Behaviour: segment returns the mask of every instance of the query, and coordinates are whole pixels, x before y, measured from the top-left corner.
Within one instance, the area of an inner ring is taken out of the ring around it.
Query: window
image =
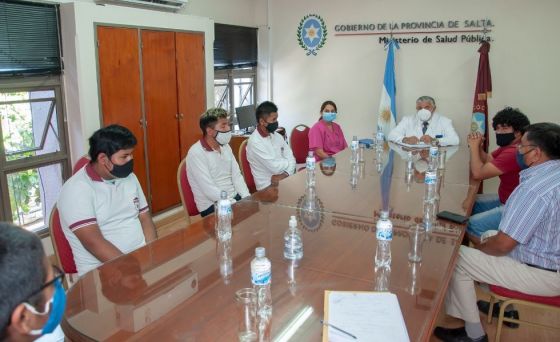
[[[215,70],[215,77],[214,85],[215,93],[215,106],[223,108],[233,113],[235,108],[248,105],[254,104],[256,100],[255,84],[256,76],[256,67],[250,68],[226,70]]]
[[[214,84],[215,106],[223,108],[232,114],[234,129],[238,129],[235,108],[255,104],[256,100],[256,87],[257,45],[257,28],[220,24],[215,24],[214,59],[215,79]]]
[[[68,161],[66,135],[66,130],[63,118],[60,79],[57,75],[45,78],[25,78],[5,80],[0,87],[0,192],[2,197],[0,208],[0,220],[12,222],[26,229],[39,233],[46,233],[50,212],[57,199],[62,185],[68,174]]]

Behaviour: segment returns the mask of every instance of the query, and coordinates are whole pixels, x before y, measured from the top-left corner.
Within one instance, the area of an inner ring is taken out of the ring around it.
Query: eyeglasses
[[[521,150],[521,148],[526,147],[537,147],[537,145],[531,144],[524,145],[522,144],[518,144],[517,146],[517,150]]]
[[[65,274],[60,268],[55,265],[52,265],[54,276],[51,280],[45,283],[38,289],[33,292],[28,296],[27,295],[26,299],[34,296],[53,284],[58,280],[62,281],[64,278]]]

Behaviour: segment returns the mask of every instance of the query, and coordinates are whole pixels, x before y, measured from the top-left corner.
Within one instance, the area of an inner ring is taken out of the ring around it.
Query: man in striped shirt
[[[520,184],[514,191],[506,203],[498,234],[474,248],[461,246],[458,261],[450,285],[446,300],[447,314],[465,320],[465,328],[451,329],[436,327],[434,335],[444,341],[489,341],[481,325],[477,304],[474,281],[492,284],[532,295],[549,296],[560,296],[560,126],[552,123],[540,123],[528,126],[518,146],[517,159],[522,170],[520,174]]]

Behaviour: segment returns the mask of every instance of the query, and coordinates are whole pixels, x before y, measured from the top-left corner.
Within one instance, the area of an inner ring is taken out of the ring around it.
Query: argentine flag
[[[378,114],[377,131],[381,130],[383,132],[386,140],[389,133],[396,125],[396,111],[395,96],[396,92],[394,60],[395,62],[395,50],[399,48],[399,46],[395,39],[391,39],[385,46],[387,50],[387,55],[384,78]]]

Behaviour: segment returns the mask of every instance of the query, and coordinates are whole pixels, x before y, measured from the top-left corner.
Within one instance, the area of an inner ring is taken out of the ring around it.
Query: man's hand
[[[419,140],[416,136],[411,136],[409,137],[404,137],[402,140],[403,143],[409,144],[413,145],[418,144]]]
[[[420,139],[420,141],[424,142],[424,143],[429,145],[429,143],[430,145],[432,140],[433,140],[431,136],[427,135],[423,135]]]
[[[518,242],[506,234],[499,230],[498,234],[488,238],[485,242],[475,246],[475,248],[480,250],[485,253],[489,255],[496,256],[503,256],[509,254],[518,244]]]
[[[484,140],[484,138],[482,134],[478,132],[472,132],[468,134],[467,140],[469,148],[473,149],[477,149],[481,147]]]

